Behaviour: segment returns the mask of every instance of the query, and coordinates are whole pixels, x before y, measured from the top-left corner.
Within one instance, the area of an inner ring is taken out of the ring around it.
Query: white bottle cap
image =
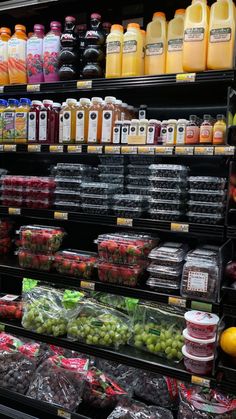
[[[126,103],[122,103],[122,107],[125,108],[129,107],[128,106],[128,104]]]
[[[136,119],[132,119],[131,122],[133,124],[139,124],[140,120]]]
[[[150,118],[149,123],[158,123],[161,122],[155,119],[151,119]]]
[[[127,125],[131,124],[131,121],[129,120],[125,120],[124,119],[123,124],[129,124]]]
[[[61,104],[56,102],[54,102],[53,104],[53,108],[54,107],[60,108],[61,106]]]
[[[89,98],[81,98],[80,100],[80,104],[89,104],[90,106],[90,102],[91,103]]]
[[[176,124],[177,122],[177,120],[175,119],[169,119],[168,122],[168,124]]]
[[[116,100],[115,103],[116,105],[120,105],[121,106],[122,105],[122,101],[120,100]]]
[[[167,124],[168,124],[168,120],[163,120],[162,123],[162,125]]]
[[[115,103],[116,99],[115,97],[110,96],[106,96],[105,99],[105,103]]]
[[[92,103],[102,103],[103,101],[101,97],[93,97],[92,99]]]
[[[77,100],[75,99],[70,98],[66,100],[67,105],[68,104],[72,104],[76,105],[77,104]]]
[[[140,118],[139,123],[148,124],[148,119],[141,119]]]
[[[51,100],[43,100],[43,104],[46,105],[53,105],[53,101]]]
[[[185,119],[180,119],[176,122],[179,124],[186,124],[188,121]]]
[[[42,105],[42,102],[38,100],[33,100],[32,103],[32,105]]]

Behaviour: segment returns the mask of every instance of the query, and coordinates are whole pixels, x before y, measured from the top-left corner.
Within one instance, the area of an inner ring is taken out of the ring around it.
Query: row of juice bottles
[[[191,5],[185,9],[176,10],[174,18],[167,24],[165,13],[159,12],[154,13],[152,21],[147,25],[146,32],[136,23],[129,23],[125,35],[122,25],[112,25],[111,32],[107,38],[106,77],[122,77],[159,74],[203,71],[207,69],[216,70],[234,68],[235,28],[235,20],[236,10],[233,0],[217,0],[210,8],[207,4],[207,0],[192,0]]]

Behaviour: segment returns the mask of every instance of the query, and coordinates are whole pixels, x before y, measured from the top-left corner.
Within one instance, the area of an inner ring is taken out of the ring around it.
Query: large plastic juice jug
[[[184,25],[185,9],[178,9],[175,13],[174,19],[171,20],[168,25],[167,45],[166,68],[166,73],[179,73],[183,72],[183,45],[184,29]]]
[[[194,71],[203,71],[206,69],[207,53],[208,31],[208,22],[209,10],[207,4],[207,0],[193,0],[191,5],[186,9],[184,28],[183,56],[183,70],[189,72]]]
[[[166,60],[166,37],[167,27],[165,14],[161,12],[155,12],[153,16],[153,20],[147,25],[146,36],[146,43],[145,66],[145,75],[161,74],[165,74]]]
[[[0,85],[7,85],[9,84],[8,63],[8,42],[10,38],[11,34],[11,32],[9,28],[2,27],[0,30]]]
[[[61,36],[60,43],[61,41],[61,50],[59,58],[59,74],[60,80],[76,80],[78,73],[78,65],[79,61],[77,41],[77,36],[75,32],[76,24],[76,18],[72,16],[67,16],[65,19],[65,26],[64,31]]]
[[[3,114],[3,142],[8,143],[13,143],[15,138],[15,116],[16,110],[18,106],[18,100],[14,99],[9,99],[8,101],[8,105],[4,111]]]
[[[8,42],[8,68],[9,74],[10,84],[14,84],[27,83],[26,57],[27,38],[26,34],[26,30],[25,26],[21,25],[16,25],[14,34]]]
[[[60,48],[61,24],[60,22],[54,21],[49,25],[51,29],[44,38],[43,43],[43,48],[44,70],[44,78],[45,82],[55,82],[59,80],[58,67]]]
[[[96,13],[92,13],[90,20],[90,27],[87,31],[85,37],[85,46],[83,58],[84,64],[85,64],[82,73],[84,78],[94,78],[103,77],[104,73],[105,63],[105,53],[104,49],[105,43],[105,34],[102,28],[101,15]]]
[[[0,99],[0,141],[2,141],[3,135],[3,113],[5,110],[7,106],[7,101],[2,99]]]
[[[15,142],[18,143],[26,143],[28,138],[28,117],[31,105],[31,101],[30,100],[26,98],[21,98],[20,101],[19,107],[17,109],[15,115]]]
[[[136,23],[130,23],[127,28],[127,32],[124,35],[123,53],[122,58],[122,77],[137,76],[141,75],[142,60],[143,48],[143,42],[142,35],[140,31],[140,26]]]
[[[208,56],[207,61],[207,68],[215,70],[222,69],[228,69],[233,68],[234,64],[234,55],[235,33],[235,8],[234,4],[232,0],[219,0],[213,4],[211,8],[209,30]]]
[[[102,99],[99,97],[93,97],[91,103],[92,101],[89,111],[89,117],[88,138],[88,143],[96,143],[101,141],[102,121],[102,109],[103,111],[102,103]]]
[[[63,143],[73,143],[75,142],[76,124],[76,116],[77,100],[75,99],[67,99],[65,109],[64,107],[63,116]]]
[[[44,26],[40,24],[34,24],[34,32],[32,36],[28,39],[27,44],[27,67],[28,83],[40,83],[44,81],[43,68],[43,46],[44,30]]]
[[[108,35],[106,43],[106,71],[105,78],[121,77],[122,65],[122,60],[123,38],[123,26],[115,24],[116,25],[112,25],[110,34]]]
[[[81,143],[86,142],[87,142],[88,134],[88,121],[89,117],[90,99],[86,98],[81,98],[78,107],[77,105],[76,120],[76,135],[75,142]]]

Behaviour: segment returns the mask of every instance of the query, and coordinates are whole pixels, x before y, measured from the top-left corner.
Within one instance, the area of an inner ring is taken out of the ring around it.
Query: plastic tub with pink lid
[[[182,352],[184,356],[184,363],[186,370],[192,373],[192,374],[201,375],[209,375],[212,373],[213,365],[214,355],[207,357],[199,357],[191,355],[187,352],[186,347],[187,346],[183,346],[182,351]]]
[[[215,335],[217,331],[217,326],[219,321],[219,317],[216,314],[199,311],[193,310],[185,313],[185,319],[186,321],[188,334],[193,337],[199,339],[212,339]]]
[[[189,335],[187,330],[186,328],[183,332],[183,337],[184,335],[186,349],[189,354],[194,356],[201,357],[205,357],[212,356],[214,353],[216,341],[216,336],[210,339],[204,340],[195,338]]]

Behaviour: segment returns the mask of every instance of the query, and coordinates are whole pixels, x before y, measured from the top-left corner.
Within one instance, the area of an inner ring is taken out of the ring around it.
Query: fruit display
[[[172,413],[168,410],[160,407],[148,406],[140,402],[130,399],[122,399],[117,405],[113,412],[109,415],[107,419],[144,419],[148,418],[149,419],[173,419]]]
[[[122,266],[124,265],[117,265],[107,262],[102,261],[98,263],[98,272],[99,280],[102,282],[121,285],[125,286],[134,287],[138,284],[140,278],[143,273],[143,267],[138,265],[134,266],[130,265]]]
[[[226,180],[225,178],[204,176],[191,176],[190,175],[189,180],[190,189],[194,190],[207,191],[217,191],[224,190],[226,186]]]
[[[53,265],[53,261],[54,259],[52,254],[32,253],[31,251],[23,249],[19,249],[17,253],[18,255],[19,266],[22,268],[27,269],[35,269],[44,271],[48,272],[52,269]]]
[[[20,227],[20,241],[23,248],[35,253],[53,253],[59,250],[60,246],[65,235],[64,230],[58,227],[51,227],[36,225],[29,225]]]
[[[89,363],[86,358],[81,359],[79,358],[66,358],[56,355],[49,358],[39,366],[30,384],[27,396],[32,398],[62,407],[71,411],[73,411],[77,408],[81,401],[83,392],[85,379],[87,372]]]
[[[180,178],[185,178],[188,176],[189,168],[186,166],[181,165],[161,164],[153,164],[149,166],[149,169],[154,176],[161,178],[161,177],[166,178],[175,178],[173,179]]]
[[[236,357],[236,327],[228,327],[230,328],[226,328],[222,333],[220,337],[220,346],[223,351],[223,352],[232,357]]]
[[[143,303],[137,306],[134,314],[133,325],[133,333],[132,337],[129,341],[130,344],[135,347],[155,354],[161,357],[169,360],[178,361],[182,359],[182,354],[181,350],[183,346],[184,337],[181,335],[184,328],[184,312],[164,305],[149,306]]]
[[[101,305],[92,301],[86,300],[85,302],[80,301],[73,315],[69,320],[68,325],[68,337],[85,343],[89,345],[95,345],[118,348],[122,345],[126,344],[130,336],[130,325],[128,316],[116,310]]]
[[[8,320],[14,319],[18,319],[18,320],[22,318],[22,304],[21,299],[20,297],[16,295],[4,294],[0,294],[0,318],[5,319],[10,319]]]
[[[139,371],[140,371],[140,374],[144,372],[135,368],[121,364],[111,361],[99,358],[96,358],[95,363],[96,367],[100,370],[104,372],[116,382],[120,386],[127,392],[129,396],[134,396],[134,389],[136,388]]]
[[[91,279],[92,275],[93,275],[97,260],[97,256],[96,253],[74,250],[68,249],[70,250],[66,250],[60,251],[55,254],[54,261],[54,266],[59,273],[62,274],[82,278],[87,279]]]

